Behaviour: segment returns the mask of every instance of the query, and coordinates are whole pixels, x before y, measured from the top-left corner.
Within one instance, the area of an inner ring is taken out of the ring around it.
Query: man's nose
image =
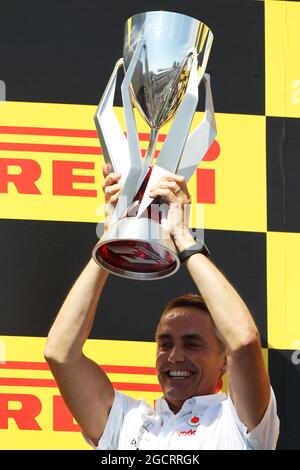
[[[184,349],[180,346],[173,346],[172,350],[170,352],[169,357],[169,361],[174,363],[179,362],[181,362],[185,360],[185,356]]]

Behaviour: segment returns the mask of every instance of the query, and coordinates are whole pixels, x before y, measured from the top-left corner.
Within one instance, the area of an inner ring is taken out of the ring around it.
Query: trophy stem
[[[150,138],[148,148],[146,154],[144,158],[144,167],[151,167],[153,163],[153,160],[157,143],[159,132],[159,131],[160,130],[151,128]]]

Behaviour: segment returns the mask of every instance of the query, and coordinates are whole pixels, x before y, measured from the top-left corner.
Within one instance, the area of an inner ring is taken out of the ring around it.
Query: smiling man
[[[156,333],[157,350],[156,365],[158,379],[164,392],[164,397],[168,403],[171,411],[177,413],[182,407],[186,399],[193,397],[214,394],[221,388],[222,378],[227,368],[227,362],[224,343],[220,339],[212,319],[204,303],[198,295],[188,294],[173,300],[167,305],[159,323]]]
[[[70,291],[49,333],[45,351],[45,356],[67,405],[80,426],[87,441],[97,449],[237,449],[275,449],[279,430],[275,398],[263,360],[258,330],[247,307],[236,291],[216,266],[209,260],[203,247],[196,245],[189,231],[185,207],[192,202],[184,178],[174,174],[169,174],[159,180],[156,186],[151,189],[150,196],[154,198],[159,196],[169,203],[168,226],[182,262],[196,285],[199,295],[189,294],[174,299],[166,307],[159,322],[156,332],[157,349],[156,362],[157,375],[164,396],[157,401],[155,410],[143,400],[136,400],[115,390],[105,372],[94,362],[83,354],[82,349],[91,329],[97,304],[109,273],[90,260]],[[107,207],[105,229],[107,229],[111,210],[115,205],[120,193],[119,175],[109,172],[105,164],[103,170],[105,179],[103,185]],[[222,376],[228,372],[228,395],[219,392],[222,387]]]

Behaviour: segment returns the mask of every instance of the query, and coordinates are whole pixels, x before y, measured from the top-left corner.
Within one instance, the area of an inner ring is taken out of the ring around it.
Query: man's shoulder
[[[134,410],[137,412],[145,413],[154,414],[154,409],[146,402],[144,398],[141,398],[137,399],[117,390],[115,390],[115,401],[122,405],[123,408],[125,413],[127,413]]]
[[[227,406],[228,402],[228,395],[225,393],[215,393],[217,394],[195,396],[191,399],[195,401],[195,406],[201,407],[204,409],[210,409],[213,407],[218,407]]]

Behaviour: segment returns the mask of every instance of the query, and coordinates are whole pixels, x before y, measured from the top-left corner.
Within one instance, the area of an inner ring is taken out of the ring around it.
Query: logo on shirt
[[[196,427],[200,424],[200,417],[196,415],[194,416],[193,416],[188,420],[188,424],[191,426]]]
[[[194,429],[190,429],[186,431],[181,431],[179,432],[178,430],[177,435],[180,436],[192,436],[196,434],[196,430]]]
[[[199,426],[200,422],[200,417],[196,415],[193,415],[188,421],[188,425],[191,426],[195,428],[195,427]],[[179,436],[192,436],[196,434],[196,429],[189,429],[185,431],[178,431],[177,434]]]

